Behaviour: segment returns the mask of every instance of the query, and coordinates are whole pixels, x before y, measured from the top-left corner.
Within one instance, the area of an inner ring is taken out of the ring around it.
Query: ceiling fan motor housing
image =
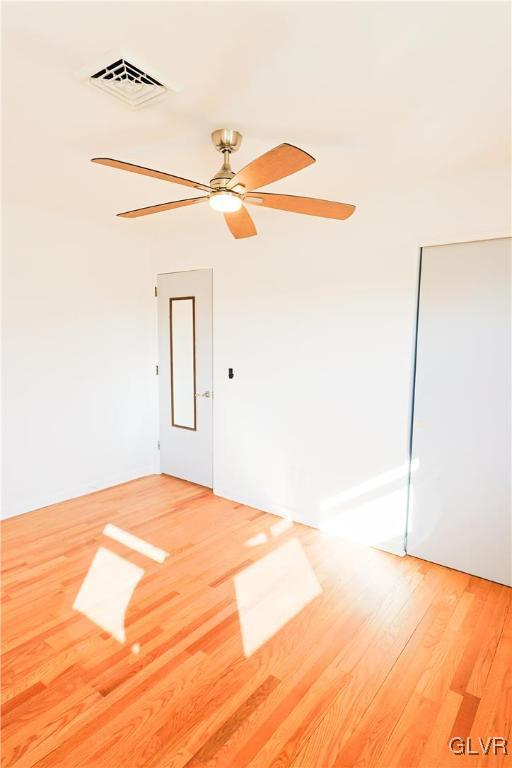
[[[228,156],[228,162],[225,161],[223,165],[219,171],[214,175],[210,181],[210,187],[215,190],[220,190],[225,188],[230,180],[235,175],[230,167],[229,162],[229,154]]]
[[[210,187],[216,192],[225,189],[229,182],[235,174],[230,165],[230,154],[237,151],[241,145],[242,137],[238,131],[227,129],[217,129],[211,135],[212,141],[216,149],[223,154],[223,164],[221,168],[213,177],[210,181]],[[236,195],[236,191],[232,194]]]
[[[230,152],[236,152],[240,147],[242,141],[242,137],[241,133],[235,130],[223,128],[213,131],[211,135],[212,141],[216,149],[221,152],[229,151]]]

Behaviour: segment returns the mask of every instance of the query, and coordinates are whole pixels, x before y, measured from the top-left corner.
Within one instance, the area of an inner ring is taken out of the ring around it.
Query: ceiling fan
[[[186,179],[160,171],[109,158],[93,158],[92,162],[202,190],[206,195],[149,206],[117,214],[125,218],[133,218],[209,201],[211,208],[224,214],[225,221],[233,236],[238,239],[252,236],[257,234],[253,220],[243,203],[321,217],[344,220],[356,210],[354,205],[326,200],[292,195],[258,192],[259,188],[292,174],[315,162],[314,158],[306,152],[288,143],[283,143],[257,158],[236,173],[231,169],[230,156],[240,148],[242,137],[237,130],[219,129],[210,134],[215,148],[224,155],[221,169],[213,176],[208,185]]]

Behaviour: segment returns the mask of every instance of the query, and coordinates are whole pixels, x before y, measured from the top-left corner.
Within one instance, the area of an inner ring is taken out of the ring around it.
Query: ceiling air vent
[[[133,108],[137,108],[165,94],[168,90],[167,86],[123,58],[119,58],[118,60],[95,73],[89,79],[91,84],[112,95]]]

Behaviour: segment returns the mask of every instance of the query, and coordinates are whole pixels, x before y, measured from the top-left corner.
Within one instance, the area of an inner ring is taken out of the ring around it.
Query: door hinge
[[[156,285],[154,288],[154,296],[157,297],[158,295],[158,289]]]
[[[159,374],[159,367],[157,364],[155,367],[155,372],[158,377]]]
[[[160,441],[158,441],[157,444],[157,449],[160,450]]]

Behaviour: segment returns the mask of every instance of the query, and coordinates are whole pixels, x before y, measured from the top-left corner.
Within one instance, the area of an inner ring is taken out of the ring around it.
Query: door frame
[[[161,364],[159,357],[159,332],[158,309],[158,277],[168,275],[180,274],[208,270],[211,272],[211,325],[212,331],[211,338],[212,360],[212,386],[211,409],[212,413],[211,436],[212,480],[212,493],[215,486],[215,454],[214,450],[215,442],[215,368],[214,364],[215,360],[214,310],[214,270],[212,266],[203,266],[189,269],[178,269],[155,273],[155,279],[154,295],[156,300],[155,304],[156,326],[156,354],[157,358],[156,369],[158,371]],[[158,379],[156,381],[156,411],[158,430],[158,438],[157,442],[158,450],[158,461],[160,473],[166,475],[161,470],[160,440],[161,436],[160,429],[160,391]],[[194,387],[196,386],[195,375],[196,361],[194,358]]]
[[[410,512],[412,497],[412,469],[414,434],[414,418],[416,391],[419,322],[421,287],[421,280],[423,257],[423,248],[427,246],[420,246],[419,251],[416,284],[416,300],[414,320],[412,360],[408,421],[407,478],[406,510],[404,540],[404,549],[405,555],[408,555],[408,541]]]
[[[414,437],[414,418],[416,391],[416,383],[419,327],[421,292],[421,283],[423,260],[423,249],[425,248],[472,243],[486,242],[494,240],[510,239],[510,235],[501,235],[493,237],[472,238],[465,240],[452,240],[442,243],[425,243],[419,246],[416,287],[416,297],[413,334],[410,393],[408,427],[408,445],[407,458],[408,472],[405,529],[404,540],[404,551],[408,556],[408,545],[409,523],[412,499],[412,469]]]

